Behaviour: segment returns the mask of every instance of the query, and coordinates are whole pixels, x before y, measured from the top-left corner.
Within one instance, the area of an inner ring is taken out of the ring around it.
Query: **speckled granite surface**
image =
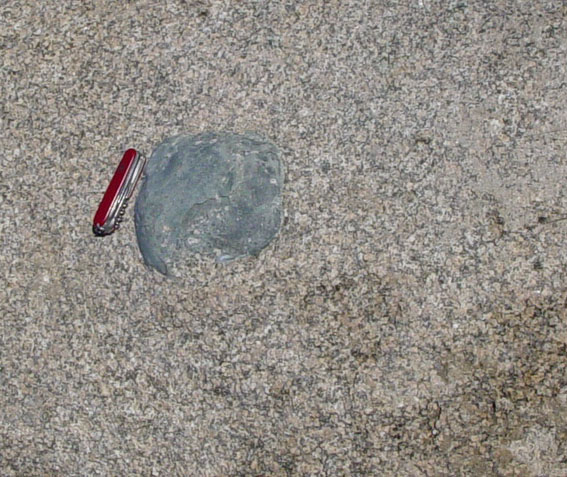
[[[566,161],[567,8],[562,1],[328,1],[285,2],[171,1],[94,2],[13,0],[0,6],[1,169],[0,338],[0,475],[252,475],[567,476]],[[259,257],[225,265],[202,261],[186,280],[170,280],[146,269],[137,250],[131,208],[121,231],[104,240],[91,234],[91,219],[122,151],[131,145],[149,153],[167,135],[207,130],[258,131],[282,147],[288,175],[283,197],[287,216],[280,235]]]

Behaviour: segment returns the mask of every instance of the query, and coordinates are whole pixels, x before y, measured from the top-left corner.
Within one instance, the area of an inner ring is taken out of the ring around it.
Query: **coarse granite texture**
[[[143,184],[136,200],[135,219],[137,242],[146,264],[166,275],[183,276],[192,274],[197,259],[202,256],[213,257],[222,262],[258,255],[273,239],[279,230],[282,220],[282,190],[284,178],[284,169],[276,146],[255,133],[237,134],[226,132],[206,132],[198,135],[184,134],[165,139],[153,152],[145,168]]]
[[[129,1],[11,0],[0,5],[0,89],[1,95],[0,234],[0,475],[166,475],[221,476],[254,475],[567,476],[567,194],[565,189],[567,124],[567,6],[561,1],[480,0],[336,1]],[[225,265],[202,260],[187,278],[171,280],[145,268],[137,248],[130,206],[121,230],[104,240],[93,237],[90,222],[121,152],[131,145],[147,153],[169,135],[218,130],[257,131],[281,147],[287,168],[284,202],[287,215],[278,238],[257,257]]]

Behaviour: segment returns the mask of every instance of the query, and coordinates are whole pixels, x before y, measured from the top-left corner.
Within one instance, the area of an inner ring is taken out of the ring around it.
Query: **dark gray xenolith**
[[[256,254],[265,247],[277,233],[281,222],[282,210],[281,194],[284,176],[277,147],[254,134],[241,135],[229,133],[204,133],[197,135],[182,135],[167,139],[156,148],[146,166],[146,177],[136,202],[135,214],[138,243],[146,263],[164,274],[168,274],[168,267],[186,261],[196,253],[215,256],[219,261],[227,261],[240,257]]]

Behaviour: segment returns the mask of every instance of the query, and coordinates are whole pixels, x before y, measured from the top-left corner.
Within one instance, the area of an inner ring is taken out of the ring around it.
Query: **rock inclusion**
[[[171,267],[187,261],[196,254],[213,256],[221,262],[259,253],[277,233],[281,222],[282,204],[283,169],[276,146],[254,134],[204,133],[197,135],[182,135],[166,139],[155,149],[146,167],[146,177],[136,202],[136,230],[139,247],[147,264],[166,275]]]

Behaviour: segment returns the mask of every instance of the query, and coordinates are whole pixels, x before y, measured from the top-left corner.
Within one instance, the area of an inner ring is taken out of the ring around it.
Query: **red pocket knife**
[[[129,200],[143,171],[146,161],[143,155],[134,149],[128,149],[124,154],[121,161],[116,170],[105,193],[96,213],[93,222],[93,231],[95,235],[100,236],[108,235],[118,229]]]

